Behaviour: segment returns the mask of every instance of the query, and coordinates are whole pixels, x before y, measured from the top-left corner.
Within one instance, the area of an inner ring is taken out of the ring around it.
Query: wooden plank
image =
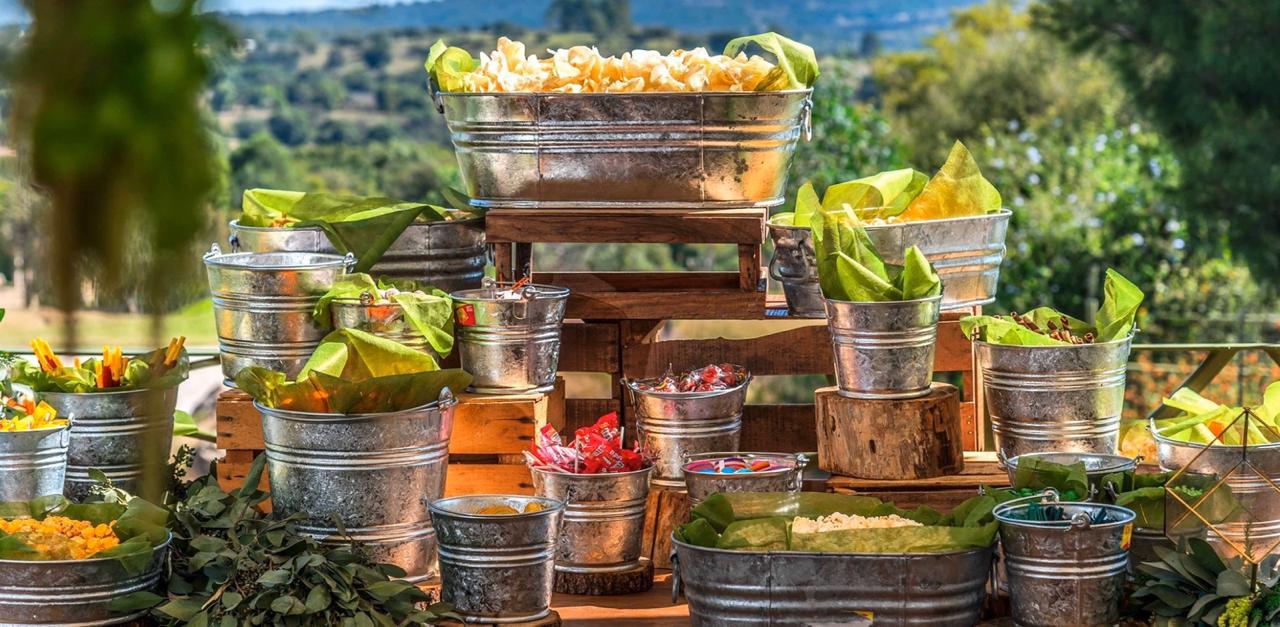
[[[536,210],[494,209],[486,214],[486,237],[491,242],[559,243],[699,243],[762,244],[764,237],[764,223],[767,210],[766,209],[688,210],[631,212],[605,209],[591,210],[540,209]]]
[[[811,452],[817,450],[817,439],[815,425],[814,404],[761,404],[759,405],[745,405],[743,412],[743,422],[739,450],[757,452]]]
[[[561,351],[558,365],[559,371],[572,372],[615,372],[620,371],[619,330],[617,323],[587,323],[570,321],[563,325],[561,340]]]
[[[620,412],[622,402],[617,399],[565,399],[565,425],[562,435],[567,437],[579,428],[593,424],[601,416],[610,412]]]
[[[564,429],[564,380],[558,377],[555,391],[549,394],[500,396],[459,393],[459,405],[455,413],[454,426],[449,449],[451,454],[517,454],[527,448],[535,430],[542,424],[549,423],[559,429]],[[260,416],[246,393],[236,390],[226,390],[220,394],[216,404],[218,447],[225,450],[261,450],[264,446]]]
[[[834,374],[834,364],[828,328],[821,323],[748,339],[694,339],[647,342],[624,347],[623,372],[626,377],[650,377],[662,375],[671,364],[678,368],[715,362],[729,362],[747,365],[755,375]],[[958,321],[950,320],[939,324],[939,346],[935,356],[935,372],[972,371],[971,344],[959,331]]]
[[[739,269],[739,288],[748,291],[766,288],[760,283],[762,269],[761,264],[762,253],[760,243],[738,245]]]
[[[739,290],[739,273],[735,271],[673,272],[606,271],[597,272],[576,271],[539,271],[534,273],[533,282],[568,288],[573,292],[667,292],[675,290]],[[756,288],[753,283],[749,291],[754,292]]]
[[[572,292],[567,303],[566,317],[587,320],[670,319],[697,319],[722,320],[759,319],[763,316],[765,296],[764,291],[748,292],[737,289],[737,273],[728,273],[733,277],[734,285],[732,290],[694,289],[675,289],[659,291],[618,292],[614,291]]]
[[[833,476],[827,482],[828,490],[841,493],[868,493],[894,491],[927,491],[977,488],[982,485],[997,486],[1005,486],[1009,485],[1007,473],[999,467],[994,452],[984,451],[964,453],[965,467],[961,474],[914,480],[886,480]]]

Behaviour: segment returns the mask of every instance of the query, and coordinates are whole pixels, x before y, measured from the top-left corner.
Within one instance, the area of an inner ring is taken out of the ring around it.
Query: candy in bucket
[[[626,449],[623,445],[623,432],[616,412],[611,412],[600,417],[595,424],[577,429],[571,442],[566,444],[555,428],[550,425],[543,425],[535,434],[534,441],[525,455],[529,465],[547,470],[581,474],[589,474],[636,471],[649,466],[651,462],[645,454],[638,450]]]

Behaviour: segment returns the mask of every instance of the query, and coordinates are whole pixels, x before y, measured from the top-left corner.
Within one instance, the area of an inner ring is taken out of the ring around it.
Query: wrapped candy
[[[530,465],[564,472],[588,474],[635,471],[649,466],[652,462],[645,453],[638,450],[631,450],[623,448],[623,436],[617,413],[611,412],[602,416],[592,425],[575,430],[575,437],[570,445],[566,445],[554,427],[545,424],[537,433],[525,457]]]
[[[710,392],[733,388],[743,383],[750,374],[742,367],[726,363],[724,364],[713,364],[676,375],[670,372],[649,381],[640,382],[638,386],[639,390],[668,393]]]
[[[689,463],[686,467],[687,471],[693,472],[719,474],[733,474],[759,472],[784,468],[785,467],[767,459],[748,459],[740,457],[728,457],[730,458],[701,460]]]

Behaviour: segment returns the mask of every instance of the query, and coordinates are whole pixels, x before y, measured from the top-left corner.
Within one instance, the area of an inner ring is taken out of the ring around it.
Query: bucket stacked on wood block
[[[480,289],[454,292],[457,344],[463,368],[474,377],[470,391],[489,394],[516,394],[549,391],[553,386],[559,362],[561,332],[569,290],[553,286],[528,284],[523,286],[490,284]]]
[[[354,257],[302,252],[239,253],[222,254],[216,243],[204,257],[213,304],[224,377],[229,384],[242,369],[253,365],[282,372],[291,378],[295,376],[329,330],[328,324],[318,324],[313,317],[313,310],[321,295],[329,289],[337,278],[351,269],[355,264]]]
[[[929,394],[932,379],[941,295],[918,300],[875,302],[851,302],[826,299],[825,304],[835,362],[835,373],[840,396],[859,399],[896,399],[913,398]]]
[[[447,387],[437,402],[400,412],[354,415],[322,414],[274,409],[255,404],[261,413],[273,507],[279,515],[303,515],[298,530],[330,543],[344,543],[348,536],[367,548],[377,561],[393,563],[406,571],[408,580],[419,581],[435,575],[436,534],[428,510],[430,502],[443,496],[455,401]],[[341,522],[343,529],[335,527],[335,520]]]

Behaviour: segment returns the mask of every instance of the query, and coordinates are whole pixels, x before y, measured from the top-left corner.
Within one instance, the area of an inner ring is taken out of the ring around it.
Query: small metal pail
[[[26,431],[0,432],[0,502],[14,502],[29,501],[41,496],[63,494],[69,439],[68,426],[55,427]]]
[[[354,257],[299,252],[245,253],[222,254],[216,243],[204,257],[211,292],[224,376],[229,385],[242,368],[256,366],[283,372],[291,379],[295,376],[329,330],[328,325],[317,325],[312,315],[315,304],[337,279],[354,266]]]
[[[652,93],[432,93],[451,133],[461,179],[473,206],[491,208],[575,208],[648,211],[657,208],[711,209],[773,206],[783,203],[788,169],[799,137],[809,135],[812,89],[780,91]]]
[[[116,613],[109,608],[111,600],[139,591],[160,592],[162,571],[169,546],[167,540],[153,550],[150,560],[141,572],[130,575],[116,558],[91,558],[80,560],[56,560],[52,561],[0,559],[0,625],[56,625],[86,627],[128,623],[146,614],[148,610],[141,609],[131,613]]]
[[[394,341],[416,350],[430,354],[439,361],[441,357],[431,346],[424,335],[416,330],[406,317],[403,308],[396,302],[366,303],[358,299],[336,299],[330,302],[331,317],[335,329],[352,328]]]
[[[974,347],[981,376],[984,396],[998,450],[1007,458],[1038,452],[1085,452],[1110,454],[1116,451],[1126,378],[1126,370],[1131,340],[1131,336],[1107,343],[1052,346],[1014,346],[975,341]]]
[[[835,360],[835,371],[839,396],[861,399],[899,399],[920,397],[929,394],[931,388],[941,295],[928,298],[908,301],[856,302],[825,300],[828,323]]]
[[[742,423],[742,413],[751,376],[749,373],[736,387],[710,392],[661,392],[641,390],[639,381],[626,381],[626,387],[636,417],[637,437],[654,457],[655,472],[652,483],[666,487],[681,488],[685,486],[683,468],[687,457],[695,454],[719,451],[734,451],[738,448]]]
[[[1030,507],[1026,499],[1018,499],[999,505],[993,513],[1000,523],[1000,534],[1014,621],[1018,625],[1030,627],[1072,627],[1080,625],[1112,625],[1118,620],[1120,602],[1123,597],[1129,559],[1129,542],[1135,516],[1131,510],[1113,505],[1089,503],[1056,503],[1071,519],[1062,521],[1027,521],[1013,517]],[[1094,525],[1089,517],[1099,510],[1108,511],[1109,521]]]
[[[1011,483],[1015,481],[1019,461],[1032,459],[1069,466],[1078,462],[1083,463],[1087,480],[1092,485],[1096,485],[1108,474],[1135,470],[1142,458],[1130,458],[1123,455],[1092,453],[1056,452],[1043,452],[1039,453],[1030,453],[1008,459],[1001,457]]]
[[[474,377],[469,391],[485,394],[518,394],[550,391],[554,385],[560,352],[561,331],[569,290],[555,286],[530,284],[523,287],[518,298],[505,299],[499,296],[502,290],[511,288],[511,284],[494,284],[479,289],[458,291],[450,294],[454,300],[456,333],[462,368]]]
[[[148,473],[165,473],[172,441],[173,419],[178,397],[178,386],[167,388],[144,388],[131,390],[76,393],[43,392],[40,397],[57,411],[57,417],[69,419],[70,427],[64,493],[68,498],[82,501],[96,482],[89,475],[89,470],[100,470],[118,487],[135,494],[147,484],[142,478]],[[160,494],[151,494],[149,498],[160,498]]]
[[[801,490],[803,483],[803,473],[809,458],[803,454],[770,453],[764,452],[709,452],[688,455],[682,468],[686,488],[689,495],[691,507],[696,506],[713,493],[764,492],[783,492],[796,493]],[[727,458],[741,458],[749,463],[756,460],[767,460],[780,468],[746,473],[715,473],[690,471],[689,467],[692,463],[703,460],[718,460]]]
[[[554,564],[564,507],[564,502],[541,497],[494,495],[470,495],[434,501],[430,507],[432,521],[439,534],[439,545],[442,601],[448,603],[469,622],[486,623],[512,623],[538,620],[548,615],[555,581]],[[487,506],[506,505],[521,513],[529,503],[539,504],[541,511],[511,515],[486,515],[474,513]]]
[[[486,261],[486,243],[483,218],[411,223],[370,270],[370,275],[412,280],[446,291],[476,288],[480,286]],[[242,227],[234,219],[230,224],[232,252],[307,252],[337,254],[337,250],[320,227]]]
[[[1170,507],[1166,505],[1166,530],[1189,535],[1196,533],[1219,548],[1226,556],[1240,553],[1232,544],[1245,549],[1256,560],[1262,559],[1280,540],[1280,494],[1274,486],[1280,483],[1280,443],[1251,445],[1247,449],[1239,446],[1208,445],[1179,441],[1160,435],[1152,420],[1151,433],[1156,442],[1160,468],[1165,471],[1175,471],[1187,468],[1186,473],[1225,479],[1225,483],[1239,507],[1228,520],[1212,520],[1218,533],[1202,529],[1195,516],[1179,505],[1174,511],[1180,520],[1170,519]]]
[[[634,471],[617,473],[579,474],[550,471],[536,467],[531,469],[535,492],[538,496],[566,502],[555,559],[555,570],[582,573],[596,573],[624,571],[637,565],[641,556],[642,540],[652,467]]]
[[[941,280],[943,288],[942,310],[952,310],[993,303],[996,297],[1000,267],[1006,251],[1005,240],[1008,225],[1012,212],[1006,208],[986,215],[865,226],[868,237],[887,263],[902,264],[904,251],[911,245],[917,246],[934,267]]]
[[[682,591],[689,603],[690,622],[695,626],[754,626],[764,624],[792,627],[820,625],[907,625],[925,627],[971,627],[978,624],[993,559],[992,546],[945,553],[878,554],[777,551],[769,552],[730,550],[694,546],[672,538],[673,598]]]
[[[273,510],[282,516],[301,514],[307,517],[298,523],[298,530],[323,542],[339,544],[350,538],[365,546],[375,561],[395,564],[405,570],[410,581],[420,581],[435,574],[436,535],[428,510],[429,503],[443,495],[456,399],[446,387],[437,402],[399,412],[350,415],[297,412],[254,405],[261,411]],[[345,535],[334,525],[335,516],[345,528]]]
[[[790,316],[805,318],[823,318],[826,314],[824,300],[820,286],[811,228],[807,227],[786,226],[769,223],[767,227],[774,246],[774,255],[769,264],[769,278],[782,284]]]

